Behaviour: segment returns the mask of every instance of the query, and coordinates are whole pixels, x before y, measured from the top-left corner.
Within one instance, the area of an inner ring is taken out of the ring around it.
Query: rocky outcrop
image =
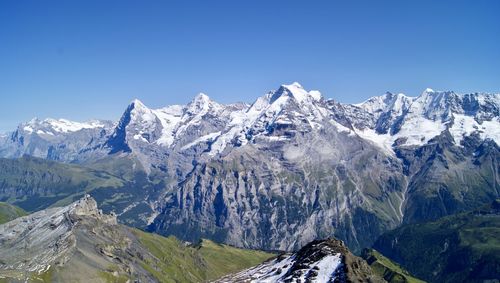
[[[249,251],[218,244],[205,240],[196,245],[192,246],[178,240],[173,237],[167,238],[127,227],[116,223],[116,216],[103,214],[97,207],[95,200],[88,195],[65,207],[47,209],[9,222],[0,226],[0,282],[172,282],[202,282],[258,264],[272,256],[272,254],[255,250]]]
[[[75,243],[75,238],[74,229],[83,218],[92,218],[104,223],[111,225],[117,225],[116,216],[103,214],[102,211],[97,209],[97,204],[94,199],[87,195],[81,199],[66,207],[48,209],[26,216],[16,219],[0,226],[0,269],[9,272],[31,272],[42,273],[55,264],[64,264],[74,251]]]
[[[94,218],[103,223],[111,225],[117,225],[117,218],[114,212],[109,213],[111,214],[104,214],[101,210],[97,208],[97,203],[90,195],[86,195],[82,198],[71,205],[68,214],[77,220],[80,217],[90,217]]]
[[[235,282],[315,282],[319,283],[336,282],[385,282],[383,279],[374,274],[366,262],[360,258],[353,255],[344,244],[342,241],[331,238],[326,240],[320,240],[314,241],[306,245],[296,253],[284,254],[262,264],[235,274],[224,277],[214,282],[224,283]]]

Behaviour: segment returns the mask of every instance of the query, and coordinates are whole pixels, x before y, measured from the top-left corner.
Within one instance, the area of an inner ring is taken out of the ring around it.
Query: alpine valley
[[[436,220],[442,217],[476,209],[500,198],[500,94],[474,93],[465,94],[427,89],[417,97],[388,93],[357,104],[345,104],[325,97],[318,91],[307,91],[299,83],[291,83],[259,97],[252,103],[220,104],[200,93],[188,105],[174,105],[152,110],[138,100],[132,101],[118,121],[73,122],[63,119],[36,119],[20,124],[16,130],[0,137],[0,200],[17,206],[28,212],[69,204],[89,193],[105,213],[115,212],[119,222],[166,236],[174,236],[185,241],[196,242],[203,238],[237,247],[267,250],[297,251],[313,240],[334,237],[342,240],[356,254],[373,245],[380,235],[401,226]]]

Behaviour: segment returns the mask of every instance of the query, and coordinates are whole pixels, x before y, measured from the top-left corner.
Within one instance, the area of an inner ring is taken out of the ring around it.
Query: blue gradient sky
[[[388,91],[417,95],[427,87],[443,90],[500,92],[500,1],[493,0],[407,1],[103,1],[30,1],[0,0],[0,131],[14,129],[18,123],[36,116],[83,120],[91,118],[117,119],[130,101],[137,97],[150,107],[159,107],[170,104],[187,103],[197,92],[204,92],[219,102],[252,101],[258,96],[285,83],[299,81],[308,89],[318,89],[326,96],[345,102],[360,102],[368,97]]]

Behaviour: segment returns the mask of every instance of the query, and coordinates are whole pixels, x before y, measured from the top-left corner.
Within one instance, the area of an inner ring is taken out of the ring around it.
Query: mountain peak
[[[281,85],[288,88],[297,88],[304,89],[302,85],[301,84],[297,82],[293,82],[292,84],[288,85]]]
[[[37,117],[32,118],[29,122],[28,120],[27,124],[36,124],[40,122],[41,120]]]
[[[136,98],[129,104],[129,105],[135,109],[143,109],[147,108],[143,102]]]
[[[292,84],[286,85],[281,85],[279,89],[275,92],[271,98],[271,103],[275,101],[280,97],[284,96],[293,97],[297,102],[302,103],[305,101],[309,101],[313,100],[315,101],[320,100],[322,96],[320,92],[315,90],[307,91],[303,88],[301,84],[297,82],[293,82]]]
[[[72,121],[65,119],[59,119],[47,118],[42,120],[37,118],[34,118],[29,121],[25,123],[20,124],[20,128],[29,133],[45,134],[50,135],[56,133],[63,133],[76,132],[85,129],[101,128],[105,126],[105,121],[97,120],[92,120],[81,122]]]
[[[193,100],[194,101],[209,101],[210,99],[210,97],[204,93],[201,92],[195,96]]]
[[[208,110],[213,102],[208,95],[207,95],[203,93],[199,93],[199,94],[195,96],[191,102],[187,105],[187,111],[191,113],[196,113],[208,111]]]

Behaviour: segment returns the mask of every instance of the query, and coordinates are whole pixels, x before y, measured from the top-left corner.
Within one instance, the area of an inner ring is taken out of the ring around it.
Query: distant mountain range
[[[324,97],[317,91],[307,91],[298,83],[283,86],[260,97],[252,104],[219,104],[203,94],[198,95],[189,104],[150,109],[136,99],[127,107],[119,121],[92,121],[84,123],[50,119],[29,121],[0,139],[0,157],[17,158],[27,155],[81,166],[111,180],[116,179],[115,188],[128,187],[124,192],[99,190],[98,202],[119,215],[120,220],[166,235],[175,235],[184,240],[207,238],[242,247],[289,250],[299,248],[314,239],[335,236],[343,240],[356,252],[370,245],[384,232],[402,225],[429,220],[475,208],[499,197],[500,94],[471,93],[465,94],[427,89],[417,97],[388,93],[357,104],[344,104]],[[21,189],[4,179],[0,195],[1,201],[30,192],[50,205],[57,201],[52,191],[39,188],[36,183],[27,185]],[[96,188],[82,186],[79,192],[92,191]]]

